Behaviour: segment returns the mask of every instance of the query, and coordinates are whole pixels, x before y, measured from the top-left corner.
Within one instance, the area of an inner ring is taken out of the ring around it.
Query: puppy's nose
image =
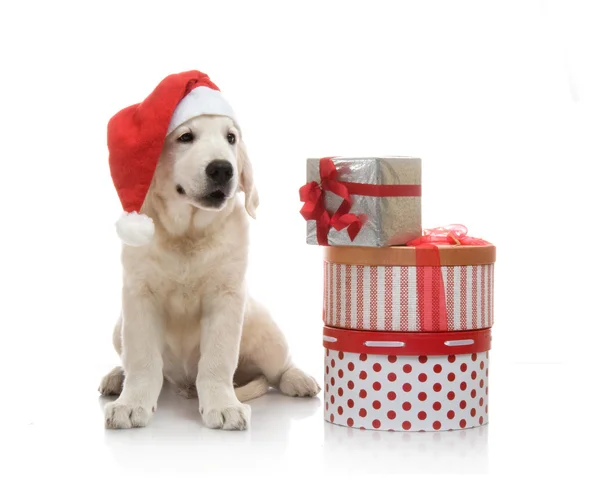
[[[225,184],[230,181],[233,176],[233,167],[231,163],[225,160],[214,160],[208,164],[206,169],[206,173],[210,180],[215,184],[220,186]]]

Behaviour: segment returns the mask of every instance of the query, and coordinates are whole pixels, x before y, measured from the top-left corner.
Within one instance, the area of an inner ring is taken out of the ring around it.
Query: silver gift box
[[[421,215],[421,197],[374,197],[358,195],[352,195],[352,204],[350,212],[359,215],[366,215],[366,220],[355,239],[351,240],[346,229],[338,231],[333,228],[329,229],[328,238],[329,246],[360,246],[381,247],[395,245],[404,245],[422,234]],[[361,158],[345,157],[337,157],[332,160],[338,172],[337,181],[381,185],[421,185],[421,159],[412,157],[365,157]],[[320,182],[320,158],[308,158],[307,163],[307,182]],[[325,191],[325,207],[330,215],[334,214],[342,202],[342,198],[329,191]],[[318,246],[316,220],[307,220],[307,244]]]

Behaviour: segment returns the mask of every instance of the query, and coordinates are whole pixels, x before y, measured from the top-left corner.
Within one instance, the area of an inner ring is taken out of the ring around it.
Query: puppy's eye
[[[227,136],[228,143],[232,145],[235,144],[236,140],[236,138],[235,134],[231,133],[228,133]]]
[[[187,132],[183,134],[177,139],[179,142],[183,142],[185,143],[193,141],[194,137],[194,136],[191,132]]]

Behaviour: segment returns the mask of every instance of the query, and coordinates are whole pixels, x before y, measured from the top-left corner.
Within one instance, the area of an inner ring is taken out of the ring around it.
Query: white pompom
[[[143,214],[138,214],[136,211],[131,213],[126,213],[117,221],[116,226],[117,233],[122,242],[128,245],[137,247],[147,245],[152,240],[155,229],[153,221],[151,218]]]

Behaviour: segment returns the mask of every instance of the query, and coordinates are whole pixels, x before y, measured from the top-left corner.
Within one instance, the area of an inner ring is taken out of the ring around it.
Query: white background
[[[287,2],[197,0],[193,2],[2,2],[0,9],[1,269],[2,373],[0,449],[10,456],[0,464],[0,482],[19,482],[6,492],[38,492],[52,485],[73,493],[101,489],[152,491],[178,483],[227,492],[233,482],[280,491],[315,490],[333,482],[340,491],[360,489],[360,479],[343,488],[350,474],[375,474],[365,485],[384,480],[383,473],[487,474],[490,478],[467,480],[409,476],[394,486],[485,491],[545,484],[575,486],[589,480],[596,464],[599,420],[598,379],[598,184],[600,120],[600,18],[594,1]],[[237,434],[203,429],[194,403],[181,400],[165,389],[155,420],[144,430],[105,432],[97,386],[102,375],[118,362],[111,345],[111,331],[119,310],[120,277],[119,244],[113,225],[121,209],[109,175],[105,137],[107,121],[119,108],[142,100],[166,74],[191,69],[203,70],[218,84],[241,118],[261,198],[258,221],[253,223],[250,285],[254,295],[268,304],[286,332],[298,363],[321,380],[321,248],[306,245],[297,189],[305,182],[305,158],[329,155],[413,155],[423,159],[423,226],[459,223],[497,245],[494,342],[490,378],[490,426],[461,433],[399,434],[353,431],[323,423],[321,399],[299,401],[273,395],[255,401],[251,431]]]

